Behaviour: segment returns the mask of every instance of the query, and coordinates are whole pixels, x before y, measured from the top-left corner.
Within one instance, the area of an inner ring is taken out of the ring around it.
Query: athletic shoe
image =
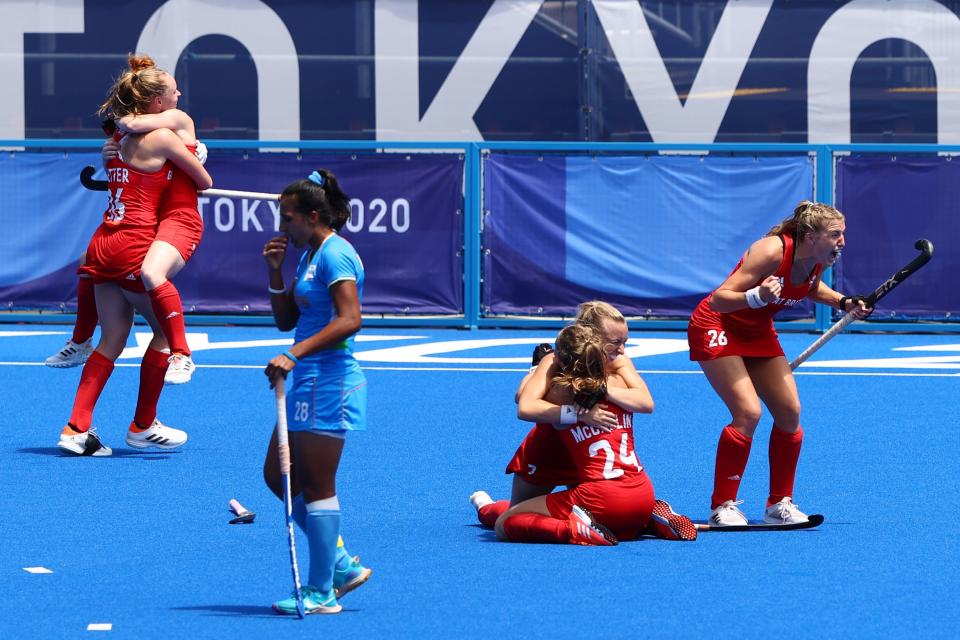
[[[65,427],[59,438],[57,445],[62,451],[75,455],[82,456],[93,456],[97,457],[108,456],[112,455],[112,449],[104,444],[99,438],[96,429],[92,428],[85,432],[80,433],[76,433],[68,427]]]
[[[342,610],[333,591],[323,592],[316,588],[309,585],[304,585],[301,590],[305,614],[329,614],[338,613]],[[286,615],[297,615],[297,603],[295,595],[273,603],[272,607],[278,613]]]
[[[727,500],[720,505],[713,509],[709,517],[709,524],[714,527],[735,526],[740,526],[747,525],[748,521],[744,513],[737,507],[744,502],[740,501]]]
[[[664,539],[690,541],[697,539],[697,529],[689,517],[675,513],[666,501],[656,499],[648,529],[656,536]]]
[[[63,348],[57,353],[49,357],[45,361],[45,365],[50,367],[59,368],[68,368],[82,365],[86,362],[93,350],[92,337],[86,341],[81,343],[75,343],[71,340],[68,340]]]
[[[181,430],[164,425],[157,418],[147,430],[139,431],[127,430],[126,442],[130,447],[141,448],[155,447],[163,449],[173,449],[181,446],[187,441],[188,437],[187,433]]]
[[[774,524],[788,524],[803,523],[808,521],[808,515],[800,511],[792,501],[792,497],[784,497],[781,501],[769,506],[765,511],[763,519],[765,523]]]
[[[175,353],[168,358],[169,365],[165,375],[164,382],[170,385],[183,384],[189,382],[195,369],[195,366],[190,355]]]
[[[590,512],[574,504],[569,519],[571,535],[570,543],[589,546],[614,546],[618,544],[616,536],[607,528],[594,520]]]
[[[469,498],[470,502],[475,509],[479,512],[480,509],[494,502],[487,492],[479,490],[471,494]]]
[[[372,570],[361,565],[359,556],[354,556],[343,568],[336,566],[334,571],[333,582],[334,593],[337,598],[341,598],[346,594],[362,585],[369,579],[372,574]]]
[[[531,363],[533,367],[537,366],[542,359],[544,357],[548,354],[553,352],[554,350],[553,346],[548,343],[541,343],[534,348]]]

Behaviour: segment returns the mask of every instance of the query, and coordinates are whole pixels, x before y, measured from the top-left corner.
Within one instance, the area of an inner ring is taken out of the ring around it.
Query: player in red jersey
[[[170,345],[170,364],[164,381],[169,384],[181,384],[189,381],[195,368],[186,339],[181,298],[178,291],[170,280],[180,271],[196,249],[202,237],[203,225],[198,209],[196,183],[184,172],[174,165],[173,178],[160,203],[156,236],[144,260],[141,275],[155,312]],[[143,134],[161,127],[175,132],[187,147],[203,163],[206,158],[206,147],[196,139],[194,123],[186,113],[176,108],[180,93],[172,76],[157,69],[170,78],[162,94],[155,95],[143,106],[144,112],[133,112],[119,118],[106,121],[105,128],[115,126],[125,133]],[[92,349],[92,336],[97,323],[97,315],[91,281],[82,273],[78,285],[78,310],[73,335],[61,351],[46,360],[48,367],[68,367],[83,364]],[[104,165],[119,154],[119,141],[112,135],[103,146]],[[155,65],[148,56],[139,56],[146,69]]]
[[[142,277],[156,314],[162,325],[170,346],[170,364],[165,379],[166,384],[181,384],[189,381],[195,368],[187,342],[180,295],[171,280],[185,265],[197,248],[202,238],[203,224],[198,209],[197,188],[193,179],[181,169],[175,168],[171,182],[160,203],[156,235],[142,265]],[[194,122],[188,114],[176,108],[178,90],[171,99],[162,104],[153,103],[147,113],[126,115],[115,122],[121,131],[140,134],[162,128],[173,130],[193,154],[203,162],[206,156],[205,146],[197,141]],[[115,147],[109,143],[104,146],[104,156],[108,158]]]
[[[112,451],[101,442],[91,426],[93,409],[118,357],[125,346],[132,323],[134,309],[147,319],[154,331],[154,336],[147,348],[141,367],[137,408],[125,440],[130,446],[141,448],[155,446],[168,449],[179,446],[187,440],[185,432],[167,427],[156,420],[156,408],[168,363],[166,354],[167,342],[145,291],[141,275],[141,266],[153,240],[161,197],[173,175],[174,166],[182,168],[200,188],[208,188],[213,182],[197,159],[171,130],[162,129],[147,134],[126,136],[121,143],[122,158],[112,159],[107,166],[110,197],[104,220],[89,244],[83,271],[94,282],[97,309],[102,330],[100,342],[85,364],[70,419],[62,431],[58,445],[64,451],[78,455],[109,456]],[[119,77],[101,111],[111,109],[119,116],[146,109],[160,96],[161,102],[169,101],[177,89],[172,77],[156,68],[148,57],[129,56],[129,69]]]
[[[518,409],[521,419],[534,421],[554,429],[565,449],[571,467],[564,478],[570,488],[545,495],[552,487],[540,488],[541,494],[514,504],[496,520],[496,531],[503,540],[589,544],[616,544],[617,538],[629,539],[646,532],[654,507],[653,489],[634,452],[632,424],[634,412],[650,413],[653,409],[653,401],[645,385],[633,367],[624,368],[617,363],[624,360],[623,347],[627,338],[626,324],[620,315],[620,322],[610,322],[606,328],[614,335],[606,336],[584,324],[573,324],[558,334],[556,354],[541,362],[521,390]],[[695,536],[693,525],[689,524],[689,534]]]
[[[865,318],[869,313],[861,299],[842,296],[822,281],[822,269],[834,265],[845,245],[843,215],[830,205],[801,201],[790,217],[771,229],[767,236],[753,243],[724,283],[697,305],[689,323],[688,336],[691,360],[698,361],[709,382],[731,412],[731,422],[723,430],[718,444],[710,519],[711,526],[744,525],[748,520],[738,507],[737,492],[748,458],[754,432],[761,417],[761,400],[775,419],[769,444],[770,488],[764,520],[770,523],[801,523],[808,519],[793,502],[795,473],[803,436],[800,420],[800,403],[796,383],[773,326],[773,317],[779,310],[809,299]]]
[[[499,517],[511,506],[537,496],[546,496],[558,486],[574,487],[579,481],[578,473],[570,458],[560,433],[552,424],[540,422],[531,429],[507,466],[506,472],[514,475],[510,501],[493,501],[485,491],[477,491],[469,497],[477,512],[480,523],[492,528]],[[615,307],[603,301],[589,301],[578,306],[575,323],[591,327],[601,336],[607,359],[606,368],[649,395],[645,385],[624,350],[628,336],[625,318]],[[692,540],[696,538],[696,531],[688,517],[675,513],[667,502],[657,498],[654,504],[654,513],[644,533],[672,540]],[[541,344],[534,351],[534,365],[518,386],[515,401],[519,401],[520,396],[537,369],[543,367],[548,380],[556,374],[555,361],[550,344]],[[580,415],[578,420],[591,424],[592,415],[588,412]]]

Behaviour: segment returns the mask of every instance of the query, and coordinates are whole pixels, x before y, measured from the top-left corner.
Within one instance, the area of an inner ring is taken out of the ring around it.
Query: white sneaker
[[[59,368],[68,368],[82,365],[86,362],[93,350],[92,337],[86,341],[78,344],[73,342],[72,339],[67,341],[64,347],[57,353],[49,357],[45,361],[45,365],[50,367]]]
[[[764,522],[771,524],[790,524],[803,523],[808,521],[808,516],[799,510],[799,509],[792,501],[792,497],[785,497],[780,501],[770,506],[766,509],[763,518]]]
[[[61,433],[57,445],[61,450],[74,455],[83,456],[93,456],[98,457],[105,456],[109,456],[113,453],[111,448],[102,443],[95,429],[91,428],[86,432],[74,434]]]
[[[486,506],[494,502],[487,492],[480,490],[470,495],[469,501],[477,511]]]
[[[709,524],[716,527],[733,526],[742,526],[748,524],[748,519],[742,511],[737,507],[744,501],[737,501],[727,500],[717,507],[713,509],[709,517]]]
[[[130,447],[141,448],[155,447],[163,449],[174,449],[186,443],[188,436],[185,431],[167,426],[155,419],[150,428],[140,432],[127,431],[126,442]]]
[[[177,353],[172,355],[168,358],[169,366],[165,375],[164,382],[171,385],[182,384],[189,382],[195,369],[195,365],[192,360],[191,356]]]

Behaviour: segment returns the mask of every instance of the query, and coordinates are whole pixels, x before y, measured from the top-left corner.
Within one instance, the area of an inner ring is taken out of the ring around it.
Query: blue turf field
[[[190,384],[165,390],[160,419],[190,432],[188,445],[175,452],[133,452],[122,441],[135,402],[136,366],[118,366],[101,400],[94,422],[115,452],[112,458],[61,457],[54,444],[70,410],[79,372],[36,366],[67,338],[64,326],[0,326],[0,463],[2,548],[0,560],[0,638],[112,638],[567,637],[892,637],[953,637],[959,624],[957,531],[952,511],[960,470],[956,406],[960,381],[960,339],[953,335],[839,335],[798,374],[806,437],[798,475],[796,502],[806,511],[826,514],[827,522],[817,530],[783,533],[704,533],[694,544],[645,539],[611,548],[505,544],[478,526],[467,498],[477,488],[507,498],[510,480],[501,471],[529,426],[516,421],[512,397],[534,344],[552,337],[550,331],[365,330],[358,348],[370,382],[370,430],[349,437],[338,485],[347,547],[375,571],[369,583],[343,599],[344,613],[298,620],[274,615],[268,605],[289,590],[290,578],[281,505],[265,490],[258,471],[273,422],[273,399],[260,370],[286,336],[267,328],[191,328],[198,370]],[[635,421],[638,452],[660,496],[697,519],[707,515],[716,440],[728,416],[694,363],[687,361],[684,333],[633,333],[634,360],[655,395],[656,412]],[[749,516],[758,517],[766,494],[768,417],[758,433],[740,495]],[[228,526],[227,501],[234,497],[259,515],[254,525]],[[800,352],[815,336],[787,334],[782,337],[789,356]],[[90,624],[111,624],[110,632],[87,631]],[[27,573],[26,567],[46,567],[52,574]],[[119,364],[140,362],[134,351]]]

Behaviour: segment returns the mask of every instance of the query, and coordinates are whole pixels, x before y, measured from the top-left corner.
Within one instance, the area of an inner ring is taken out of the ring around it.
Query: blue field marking
[[[54,445],[72,404],[80,369],[54,370],[37,364],[61,347],[68,334],[28,335],[29,327],[6,327],[0,338],[0,468],[3,557],[0,561],[0,638],[87,637],[89,624],[111,624],[113,638],[230,637],[513,637],[624,636],[654,637],[787,635],[870,637],[907,633],[944,638],[960,621],[956,600],[958,535],[941,512],[960,473],[955,410],[959,365],[943,359],[959,355],[956,336],[840,334],[798,371],[805,438],[794,499],[805,512],[825,514],[827,522],[813,530],[765,535],[703,536],[693,544],[644,539],[605,549],[500,543],[477,523],[467,496],[481,488],[496,498],[508,497],[510,483],[502,469],[530,426],[518,421],[512,398],[535,344],[553,338],[550,331],[365,330],[356,345],[370,384],[369,431],[348,436],[338,486],[347,548],[375,572],[366,585],[344,597],[342,614],[293,620],[272,614],[268,605],[290,591],[282,506],[261,483],[261,462],[276,414],[262,368],[290,335],[259,327],[190,327],[215,347],[196,351],[198,370],[190,384],[167,388],[160,403],[160,420],[188,431],[191,439],[181,451],[131,451],[122,441],[136,401],[137,357],[123,359],[104,392],[93,421],[115,453],[111,458],[62,458]],[[630,346],[648,349],[634,359],[655,396],[656,411],[635,421],[637,451],[657,490],[676,510],[701,520],[707,515],[716,440],[728,416],[685,350],[674,351],[684,333],[632,333]],[[758,519],[766,496],[768,416],[763,418],[742,485],[745,514]],[[229,526],[231,497],[259,515],[253,526]],[[782,335],[788,357],[802,351],[816,335]],[[419,361],[398,361],[398,347],[418,344]],[[26,567],[46,567],[50,574],[30,574]]]

